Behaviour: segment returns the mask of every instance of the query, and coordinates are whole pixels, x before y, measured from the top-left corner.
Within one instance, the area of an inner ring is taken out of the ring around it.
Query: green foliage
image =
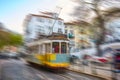
[[[21,35],[17,34],[10,34],[10,40],[9,44],[12,45],[17,46],[18,45],[22,45],[23,44],[23,40]]]
[[[7,45],[12,45],[16,46],[21,45],[23,44],[23,40],[21,35],[17,34],[4,31],[0,30],[0,48],[1,48]]]

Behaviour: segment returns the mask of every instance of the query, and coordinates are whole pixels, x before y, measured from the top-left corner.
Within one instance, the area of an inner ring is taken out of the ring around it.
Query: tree
[[[15,46],[22,45],[23,44],[23,40],[21,35],[20,34],[16,34],[14,33],[1,30],[0,31],[0,48],[5,47],[3,46],[11,45]]]
[[[116,16],[116,14],[118,14],[120,10],[119,4],[117,4],[119,5],[115,4],[115,2],[120,3],[120,1],[118,0],[73,0],[73,1],[78,3],[81,5],[76,7],[78,8],[75,8],[74,16],[75,15],[77,15],[77,19],[80,20],[80,19],[85,20],[87,19],[87,17],[91,17],[90,16],[88,13],[92,14],[93,12],[93,18],[92,16],[93,23],[92,21],[94,28],[97,27],[99,28],[98,36],[96,40],[96,47],[98,52],[97,55],[99,56],[103,55],[100,53],[102,53],[100,48],[100,44],[102,44],[104,42],[106,31],[105,23],[108,21],[110,16]],[[107,6],[106,8],[103,6]],[[86,14],[87,16],[86,18]]]
[[[4,45],[8,45],[10,40],[9,37],[10,39],[10,34],[8,32],[1,30],[0,31],[0,47],[1,49]]]
[[[21,35],[20,34],[16,34],[12,33],[10,35],[10,40],[9,44],[12,45],[16,46],[21,45],[23,44],[23,40]]]

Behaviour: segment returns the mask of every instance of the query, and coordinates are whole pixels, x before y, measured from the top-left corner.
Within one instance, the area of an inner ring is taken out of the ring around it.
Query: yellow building
[[[82,22],[76,21],[72,22],[69,22],[65,23],[65,32],[68,36],[69,42],[70,40],[69,45],[70,43],[70,48],[78,48],[78,49],[91,47],[93,43],[93,41],[92,43],[90,38],[92,33],[90,29],[91,29],[90,24],[86,22],[80,21]]]

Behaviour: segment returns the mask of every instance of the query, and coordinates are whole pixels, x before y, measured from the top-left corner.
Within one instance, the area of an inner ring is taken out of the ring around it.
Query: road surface
[[[74,73],[76,72],[67,71],[64,73],[56,73],[45,70],[41,69],[43,68],[37,67],[39,68],[34,68],[33,66],[27,65],[23,62],[20,60],[9,59],[5,60],[1,59],[3,60],[0,60],[0,80],[101,80],[101,79],[86,75],[82,74]]]
[[[37,74],[36,71],[28,67],[20,61],[16,60],[8,59],[10,60],[0,60],[0,80],[42,80],[42,79],[38,74],[37,76],[38,72]]]

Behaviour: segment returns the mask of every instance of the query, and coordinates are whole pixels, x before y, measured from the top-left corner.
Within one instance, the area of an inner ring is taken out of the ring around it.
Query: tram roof
[[[48,36],[46,35],[40,35],[39,39],[43,39],[54,40],[68,40],[67,35],[58,33],[53,33],[53,34]]]
[[[46,36],[42,36],[38,38],[40,39],[37,40],[26,44],[27,46],[31,46],[41,44],[55,42],[69,42],[69,40],[68,40],[66,35],[65,34],[53,33],[52,35]]]
[[[66,40],[52,40],[46,39],[43,39],[29,43],[26,44],[26,46],[31,46],[43,44],[54,42],[64,42],[68,43],[70,41]]]

